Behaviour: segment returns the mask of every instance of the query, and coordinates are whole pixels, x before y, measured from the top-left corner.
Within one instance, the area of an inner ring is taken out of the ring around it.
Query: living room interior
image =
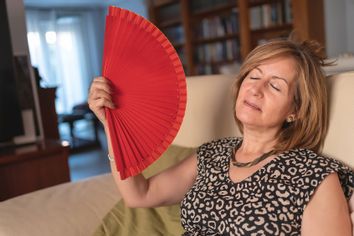
[[[1,201],[37,190],[67,182],[74,182],[110,172],[109,161],[107,157],[107,147],[102,128],[98,121],[88,109],[86,102],[90,84],[93,78],[101,74],[105,20],[108,5],[113,5],[130,10],[152,21],[166,34],[180,55],[187,76],[195,76],[217,74],[235,74],[245,55],[251,48],[265,40],[289,33],[293,28],[291,22],[293,15],[287,21],[285,9],[292,1],[248,1],[252,8],[246,15],[250,17],[249,33],[238,34],[246,23],[241,23],[244,13],[240,8],[235,15],[236,1],[207,1],[189,0],[196,3],[189,6],[187,0],[109,0],[105,1],[95,0],[1,0],[6,9],[2,14],[7,23],[2,25],[10,42],[6,45],[12,49],[10,53],[15,62],[14,69],[23,71],[14,75],[28,80],[20,91],[25,91],[21,98],[15,100],[32,100],[20,106],[23,111],[14,111],[16,116],[7,118],[13,123],[12,127],[23,126],[21,131],[9,137],[0,137],[0,180]],[[323,43],[329,60],[335,60],[338,65],[324,69],[328,75],[354,70],[354,28],[351,22],[354,22],[354,0],[312,0],[311,5],[305,0],[298,0],[307,9],[299,9],[308,17],[297,24],[305,24],[302,30]],[[202,25],[207,28],[213,28],[211,21],[224,20],[225,12],[236,19],[240,18],[239,26],[231,26],[231,34],[225,36],[219,35],[214,39],[198,39],[194,41],[190,31],[201,29],[195,25]],[[224,55],[219,65],[213,61],[219,58],[213,56],[204,63],[197,62],[208,57],[205,52],[217,50],[205,45],[216,44],[215,48],[225,47],[217,41],[224,41],[232,51],[233,55]],[[284,11],[276,24],[285,24],[276,30],[270,30],[275,25],[268,25],[266,29],[261,29],[266,14],[261,11],[271,11],[272,3],[278,11]],[[186,8],[197,8],[204,4],[209,9],[196,13],[186,13]],[[257,38],[251,33],[252,29],[262,35]],[[186,21],[192,22],[196,28],[188,27]],[[1,116],[5,115],[6,108],[1,108]],[[248,40],[248,51],[242,46]],[[7,78],[0,78],[2,87]],[[229,42],[233,40],[237,42],[236,46]],[[35,160],[34,156],[41,156],[40,160]],[[22,176],[13,177],[20,171]],[[10,58],[1,58],[1,63]],[[5,94],[5,90],[1,88],[0,92]],[[16,185],[24,179],[23,184]]]
[[[195,2],[195,6],[189,5],[187,0],[102,0],[1,0],[5,10],[1,19],[6,19],[6,24],[1,25],[10,41],[6,45],[7,49],[11,48],[10,56],[14,58],[14,67],[22,72],[12,75],[27,79],[22,97],[14,100],[32,100],[13,113],[17,116],[7,118],[13,123],[12,127],[23,126],[22,130],[0,139],[0,201],[6,200],[41,189],[64,183],[81,181],[110,172],[109,161],[107,157],[107,146],[103,131],[98,121],[88,109],[86,102],[90,84],[93,78],[100,75],[103,53],[105,18],[108,6],[113,5],[130,10],[154,22],[167,36],[180,54],[187,77],[220,74],[230,77],[236,73],[240,63],[247,52],[257,44],[274,37],[283,36],[293,30],[291,14],[287,22],[285,10],[292,0],[266,1],[249,1],[253,8],[247,14],[251,23],[239,23],[231,29],[231,35],[219,35],[214,39],[198,39],[194,41],[190,31],[198,29],[186,26],[186,18],[195,25],[199,24],[211,29],[210,22],[221,20],[226,13],[237,19],[244,13],[240,8],[235,16],[236,1],[207,1],[189,0]],[[310,0],[298,0],[306,9],[301,9],[307,18],[297,24],[304,24],[302,31],[324,43],[328,58],[337,62],[336,66],[324,69],[328,75],[336,74],[354,70],[354,28],[351,22],[354,22],[354,0]],[[205,63],[197,62],[208,57],[203,50],[219,50],[205,45],[214,44],[222,48],[217,41],[225,41],[225,45],[230,45],[233,55],[224,55],[220,64],[214,62],[217,58],[207,59]],[[273,24],[263,22],[264,11],[271,11],[272,3],[278,11],[284,11],[276,21],[286,24],[278,29],[270,30],[275,25],[268,25],[266,29],[261,29],[263,24]],[[186,7],[197,7],[204,4],[210,9],[200,13],[186,13]],[[238,30],[242,30],[243,24],[253,27],[248,33],[239,34]],[[243,40],[248,42],[248,51],[243,47]],[[258,32],[259,37],[252,36],[251,30]],[[227,42],[233,40],[238,41],[238,46]],[[6,108],[1,108],[1,116],[5,115]],[[0,78],[2,87],[7,78]],[[107,202],[106,209],[110,208],[111,198]],[[1,58],[1,63],[10,58]],[[81,186],[89,187],[83,181]],[[0,89],[0,93],[5,93],[5,89]],[[160,12],[165,7],[167,12]],[[16,87],[13,94],[18,94]],[[0,130],[8,130],[8,126]],[[175,19],[168,19],[174,15]],[[72,191],[66,187],[65,191]],[[243,3],[248,0],[239,0]],[[175,11],[176,7],[181,10]]]
[[[40,104],[44,111],[45,118],[40,114],[35,116],[38,121],[33,121],[36,125],[36,134],[29,134],[29,140],[34,140],[44,138],[68,141],[69,149],[69,161],[71,182],[99,174],[109,172],[109,165],[106,157],[105,142],[99,123],[92,115],[86,105],[87,94],[91,80],[101,72],[105,17],[108,5],[115,5],[135,12],[152,21],[164,31],[171,41],[175,40],[177,52],[181,47],[181,42],[173,37],[186,26],[180,23],[171,22],[171,28],[179,28],[174,32],[163,24],[163,3],[167,6],[166,12],[171,11],[184,1],[158,1],[154,2],[141,0],[131,1],[118,0],[106,1],[89,1],[85,0],[65,1],[18,0],[6,2],[13,50],[13,55],[27,57],[33,71],[29,75],[36,85],[39,93],[40,100],[52,100],[50,104]],[[354,3],[350,0],[343,0],[335,2],[328,0],[313,2],[307,11],[324,11],[319,15],[323,30],[319,41],[324,42],[328,58],[337,60],[339,66],[347,70],[352,69],[354,46],[354,30],[350,22],[354,21]],[[196,64],[194,56],[187,53],[181,53],[180,57],[184,64],[187,75],[194,75],[220,73],[236,73],[242,55],[230,59],[222,64],[216,71],[211,69],[199,71],[195,67],[192,72],[189,64]],[[257,11],[263,11],[262,7],[253,7],[250,15],[251,27],[259,27],[260,21]],[[233,1],[216,1],[211,3],[205,2],[206,6],[212,9],[226,3],[235,8]],[[178,11],[168,17],[182,18],[186,15]],[[213,18],[207,12],[203,18]],[[52,119],[52,122],[43,122],[43,119]],[[37,124],[42,118],[43,127]],[[309,26],[321,29],[321,25],[315,26]],[[307,21],[311,22],[311,15]],[[27,147],[19,142],[20,146]],[[221,10],[219,14],[225,14]],[[321,7],[317,9],[316,4]],[[289,4],[289,0],[284,3]]]

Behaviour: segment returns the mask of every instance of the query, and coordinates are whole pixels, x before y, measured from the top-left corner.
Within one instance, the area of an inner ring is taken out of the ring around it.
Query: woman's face
[[[294,59],[287,57],[283,57],[281,58],[273,59],[268,61],[252,70],[244,79],[239,90],[235,109],[236,115],[243,125],[243,129],[251,128],[252,129],[267,130],[271,129],[275,131],[279,131],[283,123],[290,114],[294,114],[294,96],[296,84],[295,78],[296,72]]]

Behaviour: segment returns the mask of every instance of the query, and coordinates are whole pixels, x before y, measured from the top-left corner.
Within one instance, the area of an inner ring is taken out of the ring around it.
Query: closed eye
[[[257,77],[250,77],[251,80],[259,80],[261,78]]]
[[[280,88],[276,87],[278,86],[272,83],[270,83],[270,86],[274,89],[278,91],[280,91]]]

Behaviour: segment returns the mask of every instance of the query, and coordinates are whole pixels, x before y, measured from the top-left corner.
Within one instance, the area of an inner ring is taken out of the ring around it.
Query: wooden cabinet
[[[0,153],[0,201],[40,189],[70,181],[70,176],[68,162],[69,147],[58,141],[48,141],[35,144],[3,150]]]
[[[324,45],[323,0],[200,0],[150,0],[149,7],[150,18],[171,41],[180,57],[184,66],[187,75],[219,73],[220,66],[242,61],[253,48],[267,40],[279,37],[287,37],[294,29],[302,39],[315,39]]]

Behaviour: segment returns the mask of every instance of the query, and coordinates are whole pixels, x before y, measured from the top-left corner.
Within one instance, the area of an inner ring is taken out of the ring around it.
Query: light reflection
[[[56,32],[52,31],[47,31],[45,34],[46,42],[49,44],[55,44],[57,39],[56,34]]]
[[[69,146],[70,146],[70,142],[65,140],[62,140],[61,142],[62,146],[66,147]]]

